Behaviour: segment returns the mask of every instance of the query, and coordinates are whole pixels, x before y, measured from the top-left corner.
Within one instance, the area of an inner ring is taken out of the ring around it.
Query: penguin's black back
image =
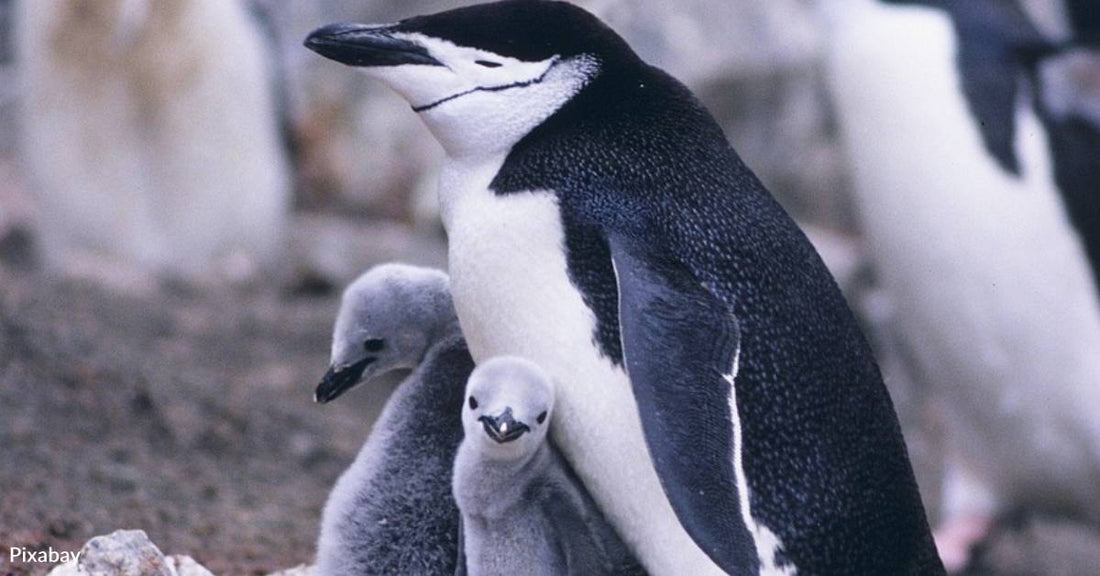
[[[1040,118],[1047,129],[1055,170],[1055,178],[1071,220],[1079,233],[1091,265],[1097,287],[1100,291],[1100,127],[1096,120],[1078,116],[1058,117],[1041,105],[1039,112]],[[1094,66],[1100,66],[1100,5],[1093,0],[1067,0],[1066,4],[1071,28],[1072,43],[1075,48],[1087,48],[1093,52]],[[1032,70],[1031,85],[1037,87],[1041,95],[1035,100],[1042,103],[1041,93],[1045,88]],[[1100,94],[1094,88],[1089,97],[1100,98]]]
[[[1083,243],[1098,289],[1100,289],[1100,127],[1085,119],[1077,117],[1059,118],[1045,110],[1040,110],[1040,117],[1047,130],[1055,171],[1055,180],[1061,194],[1067,212]]]
[[[736,386],[743,436],[743,464],[750,484],[752,514],[781,538],[784,560],[794,561],[799,574],[942,574],[893,408],[873,357],[833,279],[802,232],[733,151],[717,123],[681,83],[633,57],[602,62],[602,72],[572,100],[515,146],[491,186],[500,196],[531,190],[554,190],[558,197],[566,238],[568,273],[598,320],[595,339],[602,353],[617,365],[623,365],[618,318],[618,296],[607,233],[627,233],[688,266],[731,307],[741,325],[741,351]]]
[[[426,360],[395,392],[367,443],[381,443],[379,451],[369,452],[366,446],[355,465],[367,480],[356,485],[352,504],[341,510],[337,523],[343,556],[338,564],[354,574],[371,575],[393,574],[430,576],[454,574],[458,552],[459,513],[451,491],[454,458],[463,436],[461,417],[466,381],[475,366],[464,341],[457,340]],[[379,457],[363,462],[367,454]]]

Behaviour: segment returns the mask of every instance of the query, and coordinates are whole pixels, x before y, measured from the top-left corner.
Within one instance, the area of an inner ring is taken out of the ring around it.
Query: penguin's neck
[[[516,506],[524,505],[528,499],[527,492],[534,478],[550,465],[552,456],[547,438],[533,453],[514,459],[497,459],[478,453],[476,449],[465,442],[459,452],[460,461],[456,466],[456,474],[460,475],[454,485],[463,487],[454,494],[467,514],[489,520],[501,518],[513,513]]]
[[[465,380],[456,383],[453,377],[441,377],[437,374],[450,374],[454,366],[468,360],[468,353],[465,339],[456,319],[443,326],[433,337],[415,371],[425,383],[425,389],[438,396],[438,401],[447,405],[455,403],[460,407],[465,398]]]
[[[505,161],[506,153],[493,154],[457,156],[448,154],[444,161],[440,174],[438,192],[442,220],[449,235],[454,228],[458,207],[463,203],[487,198],[493,194],[489,187]]]
[[[425,352],[424,361],[428,361],[457,346],[464,344],[464,339],[459,322],[456,316],[451,316],[448,320],[432,330],[431,334],[430,343]]]

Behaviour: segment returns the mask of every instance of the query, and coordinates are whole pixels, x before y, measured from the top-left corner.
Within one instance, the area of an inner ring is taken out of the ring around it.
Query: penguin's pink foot
[[[974,513],[966,513],[953,517],[942,523],[933,533],[935,543],[941,559],[948,573],[959,573],[965,568],[969,560],[973,547],[987,535],[992,525],[991,516]]]

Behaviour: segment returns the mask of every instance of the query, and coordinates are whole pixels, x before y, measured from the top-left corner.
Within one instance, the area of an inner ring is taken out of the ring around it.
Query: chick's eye
[[[468,401],[469,407],[472,410],[476,410],[478,407],[478,402],[475,397],[471,396]]]
[[[482,67],[491,68],[497,68],[503,65],[495,61],[482,60],[478,60],[474,62]]]
[[[537,420],[538,424],[543,424],[545,421],[548,415],[547,411],[544,411],[537,416]]]
[[[382,350],[385,345],[384,340],[380,339],[366,339],[363,345],[365,350],[368,352],[378,352]]]

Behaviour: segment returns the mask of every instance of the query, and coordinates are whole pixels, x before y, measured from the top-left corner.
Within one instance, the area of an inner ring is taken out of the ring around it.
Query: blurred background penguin
[[[1100,51],[1096,50],[1096,3],[986,0],[835,0],[822,3],[828,33],[827,74],[852,168],[853,187],[870,255],[895,310],[892,324],[915,378],[930,396],[946,432],[941,524],[936,537],[947,568],[963,569],[974,543],[985,536],[995,516],[1019,512],[1068,513],[1100,521],[1100,297],[1095,280],[1100,274],[1100,92]]]
[[[275,259],[283,246],[291,189],[289,169],[280,131],[271,43],[239,0],[59,0],[16,3],[16,53],[23,83],[23,154],[34,192],[42,251],[48,265],[72,271],[94,271],[113,265],[197,279],[207,274],[241,280]]]

